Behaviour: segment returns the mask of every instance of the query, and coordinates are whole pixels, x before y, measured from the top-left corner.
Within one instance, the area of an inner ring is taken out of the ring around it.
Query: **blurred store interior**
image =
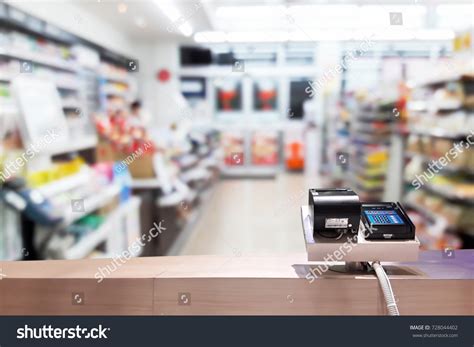
[[[75,259],[103,257],[219,254],[230,256],[305,253],[299,208],[308,202],[308,188],[352,187],[363,201],[401,201],[414,221],[423,250],[474,248],[474,85],[474,3],[460,0],[324,1],[282,0],[278,1],[196,0],[189,1],[141,0],[30,1],[0,1],[0,260]]]

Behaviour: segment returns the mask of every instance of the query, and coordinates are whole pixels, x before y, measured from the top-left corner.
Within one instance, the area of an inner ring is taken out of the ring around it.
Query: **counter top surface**
[[[0,262],[0,272],[6,276],[0,278],[0,314],[7,315],[355,315],[386,315],[386,308],[379,284],[373,273],[351,274],[330,270],[314,275],[317,268],[325,263],[307,262],[307,255],[299,254],[264,256],[195,256],[132,258],[121,263],[119,259],[98,259],[59,261],[38,261]],[[454,251],[451,256],[442,252],[420,252],[419,261],[412,263],[383,263],[391,282],[402,315],[472,315],[474,308],[474,264],[473,260],[474,250]]]
[[[242,255],[238,256],[189,256],[155,257],[108,259],[30,261],[0,262],[0,267],[6,279],[37,278],[72,279],[93,278],[99,269],[115,269],[106,277],[111,278],[280,278],[284,279],[293,278],[304,278],[310,269],[320,263],[306,261],[306,254],[298,254],[263,256]],[[457,250],[450,256],[440,251],[421,251],[418,262],[404,263],[383,263],[391,276],[425,279],[474,279],[474,250]],[[337,273],[332,271],[328,271],[319,277],[330,278],[336,278],[343,277],[348,278],[361,277],[356,275]],[[390,272],[391,268],[398,269]]]

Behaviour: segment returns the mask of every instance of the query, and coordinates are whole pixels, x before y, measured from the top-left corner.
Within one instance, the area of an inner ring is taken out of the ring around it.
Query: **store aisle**
[[[218,184],[214,193],[206,205],[203,213],[191,234],[180,248],[179,255],[195,255],[210,254],[233,255],[238,256],[242,254],[270,254],[304,252],[305,250],[299,215],[299,209],[301,205],[307,202],[307,188],[323,186],[321,179],[314,177],[310,178],[300,174],[293,174],[283,173],[273,180],[260,179],[223,180]]]

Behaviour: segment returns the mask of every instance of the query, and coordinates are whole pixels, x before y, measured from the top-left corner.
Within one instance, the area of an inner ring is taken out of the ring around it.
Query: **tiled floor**
[[[300,206],[307,203],[309,188],[321,187],[322,183],[319,178],[312,178],[306,177],[302,174],[294,174],[282,173],[275,179],[233,179],[223,180],[218,183],[212,196],[207,202],[202,215],[197,222],[195,227],[186,238],[180,248],[179,255],[197,255],[210,254],[229,255],[252,254],[258,255],[303,252],[305,251],[300,218]]]

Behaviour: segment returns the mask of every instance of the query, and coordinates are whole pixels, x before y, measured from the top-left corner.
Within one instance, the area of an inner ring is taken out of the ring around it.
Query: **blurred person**
[[[142,104],[140,100],[136,100],[131,104],[130,109],[130,115],[131,117],[130,122],[132,125],[145,127],[146,126],[150,123],[151,119],[151,114],[146,110],[142,107]]]

